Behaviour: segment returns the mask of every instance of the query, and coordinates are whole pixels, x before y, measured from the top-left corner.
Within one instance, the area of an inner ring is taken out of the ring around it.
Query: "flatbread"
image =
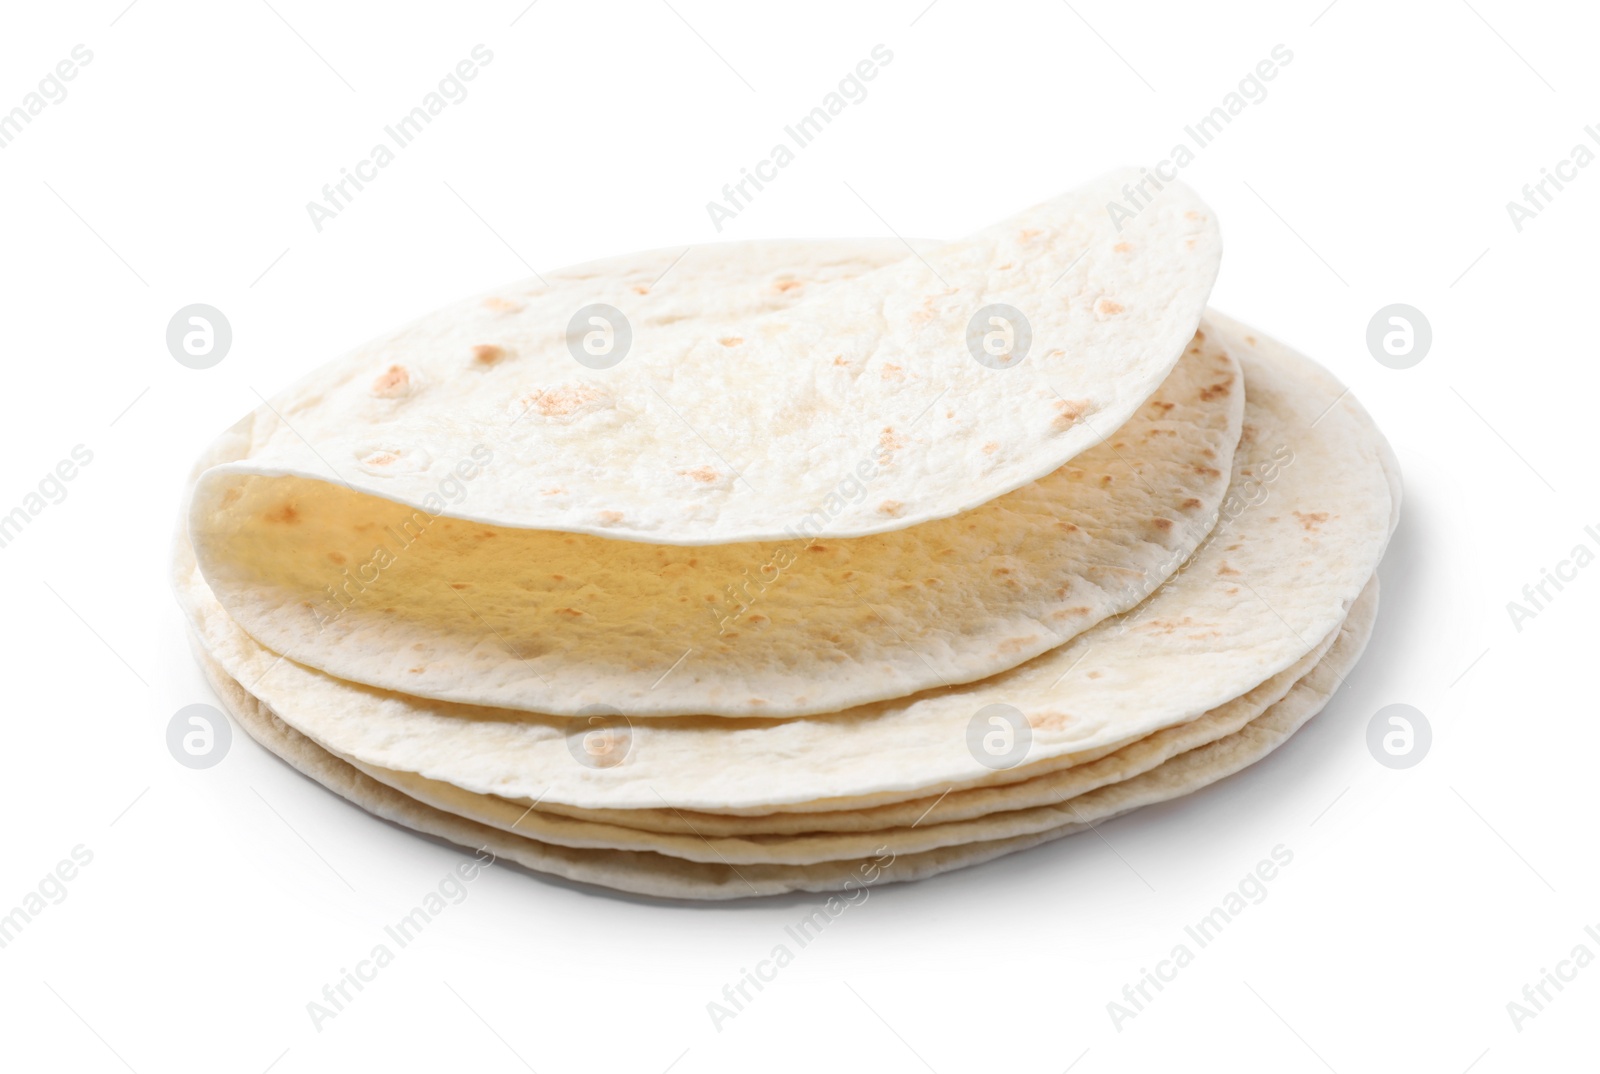
[[[1293,665],[1343,620],[1386,547],[1394,509],[1384,439],[1346,389],[1307,360],[1261,335],[1236,327],[1223,341],[1244,367],[1247,411],[1224,520],[1180,572],[1135,610],[1021,666],[981,682],[827,715],[788,720],[693,718],[636,722],[623,763],[601,768],[578,763],[568,741],[576,721],[412,698],[340,681],[279,657],[254,642],[225,615],[178,546],[178,591],[210,654],[285,720],[329,747],[369,765],[415,773],[474,792],[593,808],[672,808],[736,814],[859,808],[925,797],[930,787],[1006,784],[1034,775],[1047,763],[1066,768],[1215,709]],[[967,731],[978,712],[993,704],[1013,705],[1032,727],[1026,764],[996,772],[967,747]]]
[[[701,836],[736,836],[803,834],[822,832],[870,832],[884,829],[968,820],[1003,811],[1050,805],[1111,782],[1126,779],[1181,753],[1237,731],[1284,697],[1324,657],[1336,638],[1337,630],[1289,668],[1204,715],[1110,750],[1085,752],[1068,768],[1055,761],[1015,769],[1020,781],[960,788],[945,786],[931,789],[926,796],[877,806],[823,811],[809,809],[736,815],[670,808],[588,810],[557,803],[537,802],[538,811],[644,831]],[[408,782],[423,779],[410,773],[400,774],[406,782],[398,783],[384,775],[387,770],[363,767],[379,779],[419,798]],[[519,815],[537,803],[526,799],[500,799],[514,804]]]
[[[979,863],[1073,834],[1143,806],[1191,793],[1259,760],[1283,742],[1324,706],[1341,681],[1331,666],[1319,665],[1266,713],[1235,734],[1180,755],[1136,777],[1082,797],[1074,821],[1044,831],[902,855],[886,848],[864,859],[801,865],[699,863],[652,852],[562,848],[513,834],[436,809],[380,783],[327,752],[283,722],[228,675],[196,642],[196,653],[218,693],[234,717],[252,737],[306,775],[368,811],[400,825],[468,847],[485,848],[498,858],[564,879],[651,897],[702,900],[723,900],[800,891],[824,892],[854,899],[861,888],[922,878]]]
[[[493,445],[501,461],[473,480],[471,497],[446,505],[452,518],[689,546],[783,539],[789,526],[821,511],[816,535],[835,539],[885,532],[958,514],[1049,474],[1123,424],[1165,379],[1197,328],[1220,261],[1220,236],[1211,213],[1189,188],[1175,182],[1134,218],[1114,227],[1104,208],[1136,174],[1126,169],[1100,178],[965,238],[841,282],[821,285],[789,309],[687,327],[674,323],[674,305],[714,311],[722,285],[713,273],[683,284],[663,253],[638,255],[631,265],[579,266],[552,282],[526,282],[444,309],[337,360],[278,397],[254,422],[250,457],[210,470],[196,493],[197,510],[226,511],[229,491],[242,476],[336,482],[375,496],[427,509],[477,445]],[[836,503],[837,489],[876,448],[885,427],[901,440],[861,498]],[[1003,369],[977,359],[996,304],[1016,309]],[[761,265],[741,263],[748,246],[697,251],[724,261],[726,272],[743,282],[761,276]],[[590,307],[603,303],[627,316],[628,326],[612,325]]]
[[[1184,725],[1160,731],[1093,762],[1025,782],[965,794],[987,794],[1002,807],[980,816],[955,821],[931,812],[904,825],[856,832],[800,831],[791,833],[715,835],[693,826],[687,834],[647,831],[577,814],[567,815],[540,812],[536,804],[470,793],[447,783],[345,760],[370,777],[425,804],[501,830],[568,847],[645,850],[698,862],[738,865],[761,863],[799,865],[873,857],[885,848],[900,855],[1051,830],[1065,824],[1097,819],[1100,794],[1120,801],[1111,787],[1155,768],[1175,756],[1240,731],[1271,705],[1249,715],[1248,695]],[[1374,575],[1342,626],[1316,650],[1306,669],[1321,667],[1324,679],[1342,680],[1354,665],[1371,631],[1377,605],[1377,581]],[[811,815],[795,814],[800,823]],[[748,818],[721,818],[728,823]]]
[[[265,646],[336,677],[422,697],[571,716],[604,705],[635,718],[692,714],[782,717],[826,712],[982,678],[1018,665],[1141,601],[1176,569],[1215,525],[1241,429],[1244,393],[1236,361],[1202,334],[1151,398],[1113,437],[1044,478],[956,517],[867,537],[683,547],[483,524],[429,514],[325,482],[242,476],[228,486],[229,509],[191,512],[191,533],[209,588],[237,623]],[[797,276],[836,253],[837,244],[786,243]],[[249,449],[244,436],[229,435],[206,456],[207,469]],[[888,262],[905,250],[876,243],[871,249]],[[904,439],[885,427],[881,443],[898,446]],[[687,264],[675,270],[686,283],[698,280]]]

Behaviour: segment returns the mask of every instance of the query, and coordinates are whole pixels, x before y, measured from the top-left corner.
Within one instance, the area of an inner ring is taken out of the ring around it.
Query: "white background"
[[[1001,1070],[1506,1071],[1593,1068],[1600,967],[1589,967],[1519,1032],[1505,1005],[1600,926],[1600,871],[1595,861],[1597,566],[1517,631],[1505,608],[1600,523],[1593,464],[1598,167],[1590,167],[1519,233],[1504,207],[1600,124],[1592,9],[1506,0],[1164,4],[1074,0],[789,4],[502,2],[455,5],[116,1],[7,7],[0,19],[0,108],[10,108],[80,42],[95,59],[0,156],[0,339],[5,340],[0,512],[15,506],[78,443],[95,458],[0,557],[6,607],[0,911],[16,904],[79,843],[94,860],[0,955],[0,1063],[11,1069],[234,1071],[440,1068],[508,1071]],[[1383,609],[1367,657],[1329,708],[1277,754],[1221,786],[1050,846],[931,881],[883,888],[828,927],[739,1017],[714,1030],[705,1005],[776,945],[816,898],[704,906],[654,905],[494,868],[320,1033],[305,1008],[462,858],[456,851],[378,822],[307,781],[242,736],[219,767],[191,772],[167,754],[164,728],[179,706],[212,699],[190,659],[164,567],[183,474],[210,436],[308,369],[430,308],[536,270],[637,248],[776,236],[961,235],[1120,163],[1152,164],[1280,42],[1294,59],[1183,175],[1220,214],[1228,250],[1213,303],[1316,357],[1352,386],[1392,440],[1406,472],[1405,516],[1383,569]],[[717,236],[704,207],[879,42],[895,57],[850,110]],[[480,41],[495,58],[454,106],[320,234],[304,208]],[[1117,1030],[1106,1008],[1278,843],[1294,863],[1143,1012]],[[193,301],[217,305],[233,323],[233,351],[209,372],[179,367],[164,346],[167,319]],[[1415,369],[1388,370],[1366,351],[1367,320],[1393,301],[1416,305],[1433,323],[1433,349]],[[1364,745],[1371,714],[1402,701],[1432,721],[1434,746],[1415,769],[1382,768]]]

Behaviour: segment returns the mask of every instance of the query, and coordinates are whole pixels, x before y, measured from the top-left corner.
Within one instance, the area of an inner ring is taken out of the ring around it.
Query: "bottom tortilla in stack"
[[[732,898],[797,890],[824,891],[931,875],[1034,846],[1149,803],[1189,793],[1262,758],[1322,707],[1362,651],[1376,610],[1376,568],[1398,512],[1398,481],[1386,443],[1348,393],[1315,365],[1240,326],[1219,322],[1246,375],[1245,435],[1234,461],[1234,509],[1177,575],[1138,607],[1009,672],[976,683],[824,716],[785,721],[672,719],[639,722],[623,765],[596,769],[575,764],[566,747],[567,720],[408,697],[338,680],[278,657],[231,624],[179,548],[178,581],[214,683],[246,730],[293,765],[381,817],[560,876],[640,894],[685,898]],[[1024,717],[1032,737],[1023,763],[997,770],[968,746],[970,718],[995,703],[1011,706]]]
[[[647,850],[652,834],[638,832],[640,850],[555,845],[516,833],[520,811],[505,799],[475,795],[439,783],[425,798],[406,794],[368,769],[341,759],[286,725],[201,652],[208,677],[230,711],[251,736],[305,774],[368,811],[411,829],[493,854],[539,872],[641,895],[702,900],[738,898],[798,891],[845,892],[869,885],[922,878],[972,865],[1076,833],[1144,806],[1189,794],[1246,767],[1270,753],[1321,710],[1360,655],[1371,632],[1377,606],[1376,579],[1355,606],[1330,651],[1284,697],[1238,731],[1182,753],[1134,777],[1059,802],[1054,825],[1016,819],[1016,812],[998,812],[969,825],[968,840],[916,851],[916,827],[858,834],[860,855],[800,864],[703,860],[701,856],[681,857],[665,849]],[[685,837],[656,837],[685,845]],[[418,779],[401,780],[415,791]],[[721,853],[706,841],[710,856]]]

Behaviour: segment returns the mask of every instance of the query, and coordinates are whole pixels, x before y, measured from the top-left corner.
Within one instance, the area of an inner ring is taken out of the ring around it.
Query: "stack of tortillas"
[[[204,667],[237,722],[286,762],[378,816],[549,874],[655,897],[732,898],[797,890],[835,892],[938,873],[1033,846],[1212,783],[1265,756],[1322,707],[1362,652],[1377,610],[1376,568],[1399,512],[1399,474],[1386,442],[1354,398],[1321,367],[1205,306],[1221,257],[1216,221],[1191,191],[1172,183],[1131,220],[1107,213],[1129,175],[1113,174],[955,243],[760,242],[641,253],[579,266],[456,304],[331,363],[223,433],[197,465],[175,548],[175,581]]]

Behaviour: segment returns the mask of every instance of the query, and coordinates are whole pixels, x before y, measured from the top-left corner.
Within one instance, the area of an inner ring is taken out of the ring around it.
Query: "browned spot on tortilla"
[[[847,366],[847,364],[841,355],[836,355],[833,360],[833,364],[836,366]]]
[[[1212,477],[1217,477],[1221,475],[1221,471],[1213,467],[1196,463],[1192,468],[1194,472],[1203,476]]]
[[[498,312],[519,312],[524,308],[522,303],[509,299],[497,296],[492,296],[485,299],[482,304],[485,308]]]
[[[1103,673],[1098,670],[1087,672],[1087,678],[1092,679],[1097,679],[1101,678]]]
[[[1100,487],[1109,487],[1113,482],[1113,477],[1109,474],[1103,474],[1099,481]]]
[[[1071,533],[1075,533],[1079,531],[1079,527],[1069,522],[1063,521],[1057,521],[1056,526],[1064,532]]]
[[[1065,429],[1071,427],[1076,421],[1087,413],[1091,404],[1086,401],[1079,400],[1075,401],[1057,400],[1052,405],[1057,412],[1052,422],[1052,427],[1059,429]]]
[[[407,672],[414,674],[420,674],[424,672],[426,668],[420,667],[410,667]]]
[[[1199,625],[1188,616],[1178,619],[1164,618],[1152,619],[1141,625],[1141,629],[1164,634],[1170,634],[1181,628]]]
[[[1257,339],[1252,335],[1246,335],[1245,337],[1246,343],[1252,346],[1257,345]]]
[[[999,449],[999,444],[996,442],[990,442],[983,445],[982,450],[985,454],[992,454]]]
[[[1096,301],[1095,309],[1096,313],[1102,316],[1111,316],[1123,312],[1125,308],[1121,303],[1109,298],[1103,297]]]
[[[228,488],[221,497],[221,506],[225,508],[230,507],[242,497],[242,490],[235,486]]]
[[[286,502],[277,509],[266,513],[263,517],[268,523],[296,524],[300,519],[299,513],[295,505],[291,502]]]
[[[817,543],[813,543],[806,546],[806,550],[815,553],[824,553],[829,551],[828,547]]]
[[[1234,379],[1231,375],[1216,383],[1201,389],[1200,398],[1208,402],[1227,395],[1231,392],[1234,384]]]
[[[650,287],[643,285],[635,285],[632,289],[634,292],[640,295],[648,295],[650,292]]]
[[[1300,523],[1303,529],[1309,532],[1316,532],[1321,524],[1325,523],[1330,517],[1329,512],[1313,512],[1305,513],[1298,511],[1291,512]]]
[[[775,289],[781,292],[787,292],[795,288],[804,286],[803,281],[789,279],[778,282],[774,284]]]
[[[336,551],[331,551],[326,555],[330,561],[336,564],[343,564],[347,562],[347,558],[343,553]]]
[[[1217,572],[1219,576],[1239,576],[1243,573],[1224,562]]]
[[[1114,244],[1113,251],[1120,253],[1126,253],[1131,252],[1133,246],[1129,243],[1125,241]]]
[[[886,451],[896,450],[904,446],[904,439],[895,434],[892,427],[885,427],[881,432],[879,440],[880,447]]]
[[[410,379],[407,371],[402,365],[392,365],[388,370],[378,375],[374,380],[370,389],[372,395],[382,398],[394,398],[408,394],[410,390]]]
[[[736,347],[744,342],[742,337],[733,336],[719,338],[719,343],[726,347]]]
[[[582,617],[584,613],[580,610],[568,607],[555,610],[555,614],[564,616],[570,618]]]
[[[886,380],[891,379],[903,379],[901,366],[891,363],[885,363],[881,371],[881,377]]]
[[[1162,517],[1157,517],[1150,520],[1151,526],[1159,530],[1166,531],[1170,531],[1174,524],[1172,520]]]
[[[1187,510],[1194,510],[1203,505],[1200,499],[1191,497],[1184,500],[1181,505],[1182,509]]]
[[[1075,717],[1068,713],[1058,711],[1033,715],[1025,717],[1028,723],[1034,730],[1063,730],[1075,722]]]
[[[599,521],[602,525],[611,526],[618,524],[623,520],[624,515],[620,512],[612,510],[600,511],[598,517]]]
[[[525,411],[530,409],[545,417],[565,417],[573,414],[601,398],[601,394],[588,385],[578,385],[536,390],[522,397],[520,401]]]
[[[1151,405],[1165,413],[1169,412],[1177,405],[1173,402],[1161,400],[1152,400]]]
[[[551,574],[551,579],[558,582],[564,581],[566,580],[566,576],[559,574]]]
[[[479,344],[472,347],[474,361],[479,365],[488,366],[495,365],[508,356],[506,350],[498,345],[492,344]]]
[[[717,472],[708,466],[702,466],[692,470],[679,471],[681,475],[690,477],[696,481],[704,483],[714,482],[719,476]]]
[[[997,653],[1010,654],[1026,650],[1035,643],[1035,638],[1030,636],[1008,639],[1000,643],[996,648]]]
[[[1036,229],[1021,229],[1018,233],[1018,241],[1025,243],[1029,242],[1042,232]]]
[[[1201,214],[1194,210],[1187,210],[1184,215],[1188,220],[1198,220],[1202,219]]]
[[[878,506],[877,511],[890,517],[896,517],[904,510],[904,504],[898,501],[888,500],[883,502]]]
[[[449,583],[451,588],[459,591],[470,588],[470,583],[454,582],[453,583]]]

